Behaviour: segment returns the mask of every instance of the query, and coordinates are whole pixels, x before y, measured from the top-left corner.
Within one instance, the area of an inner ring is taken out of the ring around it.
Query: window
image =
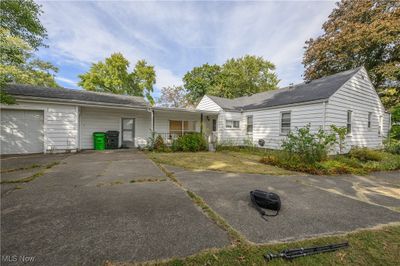
[[[349,135],[352,131],[352,112],[353,111],[349,110],[347,112],[347,132]]]
[[[170,120],[169,123],[169,133],[172,134],[181,135],[185,132],[195,132],[196,130],[196,121],[186,121],[174,120]]]
[[[368,115],[368,128],[371,128],[371,122],[372,116],[372,112],[369,112]]]
[[[247,133],[253,133],[253,116],[247,116]]]
[[[381,135],[383,130],[383,116],[379,116],[379,121],[378,134]]]
[[[212,121],[212,131],[215,132],[217,131],[217,121],[218,120],[214,119]]]
[[[282,112],[281,115],[281,134],[285,134],[285,135],[289,133],[291,126],[291,112]]]
[[[240,126],[240,125],[239,121],[233,120],[226,120],[226,128],[239,128]]]

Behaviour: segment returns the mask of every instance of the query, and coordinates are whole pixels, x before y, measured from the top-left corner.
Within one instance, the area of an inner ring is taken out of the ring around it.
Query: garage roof
[[[13,84],[9,84],[5,87],[5,91],[11,95],[16,96],[20,96],[59,100],[70,101],[74,102],[78,101],[85,102],[92,102],[98,104],[104,103],[105,104],[122,105],[142,108],[146,108],[150,105],[141,97],[122,95],[112,94],[108,93],[94,92],[83,90],[78,90],[62,88],[52,88],[37,86],[27,85]]]
[[[333,75],[303,83],[275,90],[258,93],[250,96],[246,96],[233,99],[222,98],[213,96],[206,95],[223,109],[225,110],[236,111],[266,108],[275,106],[306,102],[318,100],[327,99],[331,96],[363,67],[359,67],[354,69],[338,73]]]

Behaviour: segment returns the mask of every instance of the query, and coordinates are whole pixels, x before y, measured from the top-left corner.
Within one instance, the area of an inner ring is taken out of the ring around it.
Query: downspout
[[[391,141],[390,134],[392,126],[392,113],[389,112],[389,121],[388,121],[389,123],[388,128],[387,137],[389,144],[390,145],[391,145]]]
[[[155,130],[155,113],[153,108],[151,111],[151,131],[154,132]]]
[[[77,122],[78,130],[78,135],[77,133],[78,142],[77,151],[80,151],[81,149],[81,127],[82,129],[81,124],[81,107],[79,106],[77,106],[77,114],[78,124]]]
[[[201,122],[200,127],[200,132],[202,135],[203,131],[203,113],[201,113],[201,115],[200,119],[201,117],[200,122]]]

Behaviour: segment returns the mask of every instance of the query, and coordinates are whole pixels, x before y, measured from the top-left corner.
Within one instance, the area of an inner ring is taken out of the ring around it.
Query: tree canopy
[[[156,81],[156,75],[153,66],[148,65],[145,60],[139,60],[136,64],[132,72],[128,72],[129,62],[121,53],[114,53],[103,62],[101,61],[92,65],[89,71],[83,74],[79,75],[80,81],[78,84],[87,90],[91,91],[104,92],[135,96],[145,96],[153,105],[154,101],[151,95],[153,91],[153,87]]]
[[[187,95],[188,99],[191,103],[195,103],[200,100],[203,95],[208,94],[221,97],[232,98],[249,95],[264,91],[276,89],[279,82],[277,75],[273,72],[275,69],[275,65],[261,57],[247,55],[240,58],[227,60],[222,66],[205,64],[199,67],[194,68],[185,74],[183,80],[184,86],[188,93]]]
[[[306,69],[304,74],[307,81],[364,65],[368,72],[375,87],[380,95],[385,106],[389,108],[400,102],[400,7],[397,1],[384,1],[380,0],[360,1],[342,0],[332,12],[323,26],[324,33],[316,39],[309,39],[306,43],[303,63]]]
[[[0,103],[11,104],[16,101],[11,96],[6,94],[3,90],[6,83],[17,83],[37,85],[52,87],[58,87],[53,75],[59,70],[50,63],[41,60],[35,57],[34,52],[39,46],[44,46],[43,41],[46,37],[46,29],[40,24],[39,16],[42,12],[39,5],[32,1],[28,0],[20,0],[16,1],[0,1],[1,10],[0,35]]]
[[[36,3],[32,0],[15,0],[9,1],[0,1],[0,27],[9,31],[10,35],[18,37],[25,41],[28,45],[34,49],[36,49],[40,46],[44,46],[43,41],[47,37],[46,30],[39,20],[39,16],[43,13],[40,5]]]
[[[169,86],[171,87],[166,87],[162,88],[161,93],[161,95],[157,102],[158,105],[164,107],[176,107],[178,108],[183,107],[187,107],[189,106],[188,99],[186,94],[187,94],[183,86]]]

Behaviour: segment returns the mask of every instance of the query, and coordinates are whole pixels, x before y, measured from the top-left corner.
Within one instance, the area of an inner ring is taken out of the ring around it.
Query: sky
[[[137,60],[144,59],[155,68],[157,79],[153,95],[156,99],[160,93],[160,89],[166,86],[181,85],[183,75],[194,67],[207,63],[212,64],[223,64],[227,59],[241,57],[247,54],[261,56],[275,64],[280,87],[293,83],[302,82],[304,69],[302,63],[305,41],[322,33],[322,25],[335,6],[335,1],[265,1],[261,2],[237,1],[187,1],[181,2],[163,1],[153,2],[135,1],[71,1],[67,2],[53,1],[38,1],[42,6],[43,13],[40,18],[48,33],[47,43],[50,47],[40,49],[38,54],[40,58],[51,62],[59,68],[56,79],[59,84],[67,88],[80,89],[77,84],[79,80],[78,75],[88,71],[92,63],[102,60],[116,52],[121,52],[130,62],[133,67]]]

